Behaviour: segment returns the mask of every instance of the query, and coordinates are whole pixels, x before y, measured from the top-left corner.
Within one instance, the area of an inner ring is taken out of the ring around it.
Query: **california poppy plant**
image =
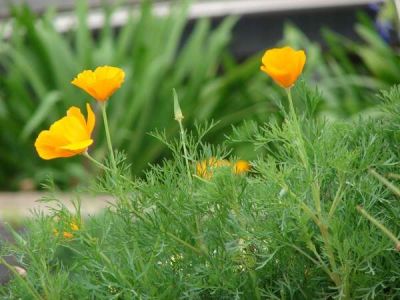
[[[76,86],[82,89],[92,96],[95,100],[100,101],[105,101],[121,86],[124,81],[125,75],[124,71],[121,68],[109,66],[100,66],[102,67],[97,67],[94,71],[90,70],[86,70],[78,74],[77,77],[73,79],[71,83]]]
[[[264,54],[262,58],[262,64],[260,69],[267,74],[279,85],[284,88],[290,88],[296,81],[302,72],[306,61],[306,56],[304,51],[300,50],[296,51],[290,47],[284,47],[282,48],[276,48],[268,50]]]
[[[52,124],[49,130],[45,130],[40,133],[35,143],[35,147],[40,157],[47,160],[56,158],[69,157],[85,152],[89,146],[93,143],[91,136],[95,123],[95,116],[89,104],[87,104],[87,119],[86,121],[79,108],[75,107],[71,107],[67,112],[67,115],[59,120]]]

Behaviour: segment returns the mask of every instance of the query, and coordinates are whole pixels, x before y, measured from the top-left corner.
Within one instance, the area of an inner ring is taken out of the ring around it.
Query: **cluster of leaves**
[[[399,110],[400,87],[383,94],[387,111],[379,122],[366,118],[350,122],[319,120],[313,116],[321,95],[301,84],[294,91],[298,111],[303,107],[298,124],[291,114],[283,113],[285,121],[281,125],[273,121],[260,126],[250,123],[234,132],[227,142],[248,142],[260,156],[252,162],[252,173],[244,175],[232,174],[231,169],[222,167],[214,170],[210,181],[187,175],[181,140],[170,140],[165,133],[153,133],[156,138],[170,148],[174,158],[152,166],[143,179],[130,179],[129,170],[122,155],[118,154],[119,172],[104,173],[92,186],[93,191],[107,193],[115,199],[114,204],[101,215],[87,218],[71,240],[52,236],[53,217],[38,213],[28,224],[28,234],[16,235],[16,244],[3,248],[3,254],[13,253],[27,270],[27,278],[17,277],[6,286],[0,288],[0,294],[6,298],[30,297],[37,299],[95,298],[100,299],[175,299],[179,298],[200,299],[323,299],[330,298],[353,299],[397,299],[400,295],[399,256],[390,240],[357,212],[356,206],[361,205],[395,233],[400,230],[398,200],[367,170],[373,167],[381,173],[398,172],[400,138],[398,134],[399,116],[393,112]],[[210,157],[224,158],[228,155],[227,144],[216,147],[206,143],[203,138],[212,126],[198,126],[194,132],[186,134],[191,172],[195,174],[195,162]],[[71,213],[62,207],[55,210],[56,215],[69,215],[68,220],[80,215],[78,204],[77,211]]]

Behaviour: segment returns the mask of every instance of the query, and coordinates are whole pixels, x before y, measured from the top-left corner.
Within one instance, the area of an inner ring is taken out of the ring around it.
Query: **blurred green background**
[[[91,101],[87,95],[70,84],[75,75],[83,70],[107,64],[122,67],[126,73],[126,83],[109,101],[109,114],[112,138],[116,148],[125,151],[134,173],[139,176],[148,163],[159,161],[169,153],[162,144],[147,134],[156,129],[165,129],[167,136],[178,135],[178,126],[173,117],[172,88],[177,90],[185,117],[185,126],[190,129],[194,123],[213,119],[221,122],[208,137],[211,142],[220,143],[232,130],[232,124],[239,127],[244,120],[265,121],[270,118],[281,120],[276,103],[282,93],[259,69],[261,52],[238,58],[230,46],[239,17],[227,17],[216,21],[206,18],[190,20],[188,14],[190,3],[180,1],[174,4],[169,14],[162,16],[155,15],[151,1],[142,1],[139,10],[132,10],[126,23],[116,29],[111,22],[113,13],[121,4],[101,5],[105,23],[99,30],[92,30],[87,23],[90,9],[86,1],[78,0],[75,7],[76,25],[66,32],[57,31],[53,21],[58,12],[54,8],[38,15],[26,6],[20,5],[11,7],[12,34],[5,25],[0,27],[0,190],[38,189],[42,181],[50,174],[61,187],[67,189],[85,180],[97,171],[82,157],[44,161],[37,157],[33,144],[39,132],[64,115],[68,107],[74,105],[84,108],[84,102]],[[357,39],[343,36],[327,28],[321,28],[322,43],[311,40],[297,26],[287,22],[280,44],[306,49],[308,59],[303,79],[320,90],[324,100],[317,109],[319,117],[348,119],[368,116],[379,117],[374,107],[379,104],[376,92],[400,81],[400,62],[397,44],[398,39],[394,5],[389,0],[384,4],[371,7],[372,15],[361,12],[354,27]],[[105,157],[107,149],[98,109],[98,124],[95,134],[95,143],[89,150],[98,160]],[[255,154],[242,145],[232,145],[235,154],[245,159],[253,159]]]

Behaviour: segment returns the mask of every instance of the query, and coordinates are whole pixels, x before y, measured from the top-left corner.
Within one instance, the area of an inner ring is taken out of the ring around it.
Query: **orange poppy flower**
[[[65,232],[67,231],[63,232],[63,237],[69,239],[73,238],[73,234],[69,232]]]
[[[196,171],[197,175],[201,177],[206,179],[210,179],[212,177],[213,173],[213,169],[220,167],[224,167],[229,166],[231,165],[229,161],[225,160],[219,160],[214,157],[212,157],[207,160],[204,160],[196,164]]]
[[[79,228],[78,224],[74,221],[73,221],[68,225],[70,225],[70,229],[73,231],[78,231],[79,229]],[[67,239],[70,239],[74,237],[73,233],[72,233],[68,231],[63,231],[62,236]],[[58,237],[59,235],[59,231],[57,229],[53,229],[53,232],[54,236]]]
[[[62,236],[67,239],[71,239],[73,238],[73,234],[69,232],[65,231],[63,231]],[[57,229],[53,229],[53,233],[55,237],[58,237],[59,235],[59,233]]]
[[[124,82],[125,74],[123,70],[117,67],[105,66],[97,67],[94,71],[90,70],[86,70],[78,74],[76,78],[71,81],[72,84],[82,89],[92,96],[95,100],[100,101],[106,101],[122,84]]]
[[[301,74],[306,61],[306,56],[304,51],[302,50],[297,51],[289,47],[285,47],[281,48],[276,48],[268,50],[265,52],[262,58],[262,64],[260,69],[267,74],[279,85],[284,88],[288,88],[292,86],[300,75]]]
[[[242,160],[240,160],[236,162],[234,166],[234,173],[236,174],[240,174],[248,172],[250,169],[250,165],[248,161]]]
[[[79,108],[75,107],[71,107],[67,112],[67,115],[54,123],[51,126],[49,130],[45,130],[40,133],[35,143],[35,147],[40,157],[46,160],[64,157],[70,157],[85,152],[89,146],[93,143],[91,136],[95,123],[95,116],[89,104],[87,104],[87,119],[86,121]]]
[[[232,170],[233,174],[240,174],[248,172],[250,169],[250,165],[247,161],[243,160],[240,160],[233,164],[227,160],[219,160],[214,157],[212,157],[207,160],[204,160],[196,164],[196,174],[201,177],[205,179],[210,179],[213,175],[213,170],[220,167],[224,167],[232,166]]]

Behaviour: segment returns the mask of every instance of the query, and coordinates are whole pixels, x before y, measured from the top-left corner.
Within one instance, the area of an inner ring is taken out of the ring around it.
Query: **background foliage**
[[[128,159],[135,167],[131,170],[136,174],[142,174],[148,163],[158,161],[167,154],[166,147],[147,134],[154,129],[165,129],[167,136],[175,135],[178,128],[172,117],[172,87],[177,89],[185,115],[185,124],[192,129],[195,121],[214,120],[221,121],[207,140],[218,142],[229,132],[232,125],[238,125],[245,119],[261,122],[268,113],[270,119],[283,120],[276,103],[282,93],[272,85],[265,86],[266,76],[258,72],[260,53],[242,62],[237,62],[228,49],[236,19],[228,18],[213,27],[210,20],[202,19],[188,25],[186,5],[176,5],[170,15],[163,17],[155,16],[150,1],[144,1],[139,13],[132,13],[126,25],[116,29],[111,26],[111,16],[116,7],[104,7],[105,26],[93,34],[87,24],[88,9],[86,1],[80,0],[76,8],[77,26],[69,32],[61,34],[56,31],[52,22],[55,12],[50,10],[40,18],[24,7],[15,7],[13,11],[13,33],[9,39],[2,39],[0,43],[0,71],[7,76],[0,76],[0,126],[7,129],[0,132],[1,147],[0,152],[0,189],[36,188],[50,173],[62,188],[68,188],[84,180],[95,171],[80,157],[69,160],[40,161],[32,146],[38,133],[64,114],[69,106],[74,105],[81,107],[89,100],[85,94],[68,83],[81,70],[107,64],[121,66],[127,73],[126,83],[114,97],[109,113],[112,137],[117,147],[126,149]],[[282,43],[306,49],[309,58],[303,77],[312,85],[316,85],[324,94],[316,110],[319,115],[332,119],[350,119],[354,117],[378,114],[375,107],[379,102],[375,96],[378,90],[397,82],[400,74],[398,51],[390,46],[379,34],[373,23],[366,16],[361,16],[356,28],[361,40],[351,41],[328,30],[323,30],[327,48],[309,40],[300,30],[290,24],[286,26]],[[103,158],[106,150],[105,138],[102,131],[95,131],[94,157]],[[234,146],[237,155],[247,159],[255,158],[252,149],[241,143]]]
[[[71,177],[81,179],[86,175],[80,158],[66,164],[64,160],[41,162],[35,154],[32,145],[39,131],[47,127],[57,118],[65,114],[66,108],[74,104],[83,107],[88,98],[69,83],[76,74],[84,69],[106,64],[120,66],[127,72],[125,85],[113,98],[109,112],[112,135],[115,144],[126,149],[130,161],[135,165],[134,172],[139,174],[148,162],[158,160],[165,149],[146,133],[156,128],[165,128],[170,135],[177,130],[171,107],[172,88],[177,88],[182,106],[187,112],[185,122],[192,124],[194,120],[216,119],[221,120],[213,138],[218,139],[228,127],[247,116],[265,113],[269,106],[260,105],[261,93],[254,97],[247,96],[257,94],[257,83],[247,85],[250,72],[246,65],[238,67],[232,59],[226,67],[223,61],[235,22],[235,18],[227,18],[212,30],[210,20],[202,19],[195,23],[183,46],[183,33],[187,20],[187,6],[180,5],[172,9],[171,14],[165,17],[154,16],[150,1],[144,1],[139,14],[133,12],[126,25],[118,29],[113,29],[109,22],[114,7],[104,7],[106,24],[94,37],[87,24],[88,7],[85,1],[78,1],[76,13],[78,23],[76,29],[64,34],[56,32],[52,24],[53,12],[49,11],[42,17],[38,18],[27,8],[15,7],[14,12],[13,33],[9,40],[3,40],[1,46],[0,66],[7,76],[0,76],[0,121],[3,128],[9,128],[1,133],[2,146],[0,157],[2,168],[0,176],[3,187],[13,187],[24,177],[32,178],[39,183],[51,169],[57,181],[68,185]],[[103,157],[106,147],[103,133],[99,131],[96,135],[95,157]],[[5,179],[18,175],[13,183]]]

